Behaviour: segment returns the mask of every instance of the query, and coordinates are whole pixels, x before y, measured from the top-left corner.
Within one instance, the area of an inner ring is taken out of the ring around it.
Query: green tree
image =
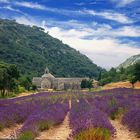
[[[100,81],[102,77],[102,71],[99,72],[98,81]]]
[[[16,66],[17,65],[9,65],[7,69],[8,76],[8,80],[7,83],[8,81],[7,86],[7,90],[10,91],[14,91],[12,90],[16,89],[17,85],[17,81],[16,81],[19,77],[19,72]]]
[[[8,77],[7,69],[5,65],[1,64],[0,67],[0,87],[1,95],[4,96],[5,94],[6,89],[7,85]]]
[[[37,90],[37,86],[36,85],[32,85],[31,90],[35,90],[33,91]]]
[[[138,63],[136,63],[133,67],[133,69],[131,69],[131,74],[129,78],[130,83],[131,83],[133,88],[134,88],[134,84],[138,81],[140,81],[140,62]]]
[[[26,90],[30,90],[30,88],[32,85],[31,79],[27,76],[23,76],[19,78],[19,82],[21,86],[25,87]]]
[[[100,80],[100,85],[103,86],[104,85],[112,82],[112,77],[110,76],[108,76]]]
[[[139,80],[140,82],[140,61],[138,64],[137,62],[134,66],[134,74],[133,74],[138,82]]]
[[[5,62],[0,62],[0,87],[1,95],[4,96],[5,96],[5,92],[9,93],[9,92],[14,90],[16,87],[17,86],[16,81],[18,79],[19,75],[19,73],[16,66],[11,64],[3,63]]]
[[[81,84],[81,88],[92,88],[93,86],[93,82],[90,78],[90,80],[85,79],[83,80],[82,80]]]
[[[132,88],[136,87],[135,86],[134,84],[135,84],[137,80],[135,76],[131,76],[129,79],[130,83],[132,84]]]
[[[81,84],[81,88],[86,88],[87,86],[87,80],[85,79],[83,80],[82,80]]]

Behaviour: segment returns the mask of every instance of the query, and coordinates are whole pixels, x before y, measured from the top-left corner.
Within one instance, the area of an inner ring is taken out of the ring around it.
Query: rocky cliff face
[[[127,68],[129,66],[130,66],[138,62],[140,62],[140,54],[136,55],[135,55],[127,59],[124,63],[120,64],[118,68],[122,68],[120,67]]]

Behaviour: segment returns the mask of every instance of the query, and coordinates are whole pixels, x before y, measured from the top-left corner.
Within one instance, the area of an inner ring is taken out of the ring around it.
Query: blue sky
[[[29,25],[36,25],[44,28],[46,32],[49,32],[49,34],[61,40],[65,43],[78,50],[82,53],[87,55],[91,59],[98,65],[108,69],[117,66],[129,57],[136,54],[140,54],[140,0],[57,0],[59,1],[53,0],[0,0],[0,18],[15,19],[19,23]]]

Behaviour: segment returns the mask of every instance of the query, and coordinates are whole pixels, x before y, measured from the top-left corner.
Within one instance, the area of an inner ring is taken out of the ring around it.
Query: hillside
[[[127,68],[129,66],[130,66],[138,62],[140,62],[140,54],[136,55],[135,55],[127,59],[124,63],[120,64],[118,68],[122,68],[120,67]]]
[[[16,64],[22,74],[25,74],[31,77],[34,76],[39,76],[43,73],[46,66],[50,69],[51,73],[53,73],[57,78],[57,76],[70,77],[86,77],[84,76],[93,77],[98,77],[99,72],[102,69],[92,62],[89,58],[72,48],[67,45],[62,43],[63,42],[59,40],[55,38],[54,38],[47,33],[45,33],[43,29],[39,27],[34,26],[32,27],[19,24],[14,21],[0,19],[0,60],[1,60],[8,63]]]

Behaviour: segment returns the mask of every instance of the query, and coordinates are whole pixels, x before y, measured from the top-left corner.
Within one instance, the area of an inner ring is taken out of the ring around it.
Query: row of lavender
[[[107,94],[112,93],[115,94],[113,93],[118,94],[136,94],[140,93],[140,89],[124,88],[116,88],[114,89],[108,89],[94,92],[90,92],[88,93],[101,94]]]
[[[140,135],[140,90],[122,88],[118,89],[114,89],[91,93],[86,94],[89,96],[84,96],[84,99],[80,98],[79,102],[77,102],[78,100],[73,101],[72,108],[70,112],[70,125],[72,129],[72,133],[71,137],[75,139],[76,140],[81,140],[85,139],[86,140],[92,139],[99,140],[97,139],[104,140],[110,140],[112,136],[113,138],[115,135],[115,130],[111,124],[109,120],[110,119],[122,119],[122,124],[128,126],[130,130],[134,131],[135,132],[139,135]]]
[[[1,99],[0,102],[0,107],[6,107],[7,105],[7,107],[13,104],[19,104],[17,103],[21,104],[25,103],[29,101],[30,102],[31,101],[36,102],[34,101],[38,101],[42,100],[40,101],[44,100],[44,101],[49,99],[47,98],[51,96],[52,95],[56,95],[58,96],[65,93],[63,92],[52,92],[54,93],[50,92],[40,92],[42,93],[34,94],[33,94],[26,96],[16,98],[8,99]]]
[[[94,136],[94,139],[108,140],[115,135],[115,130],[110,123],[108,116],[112,119],[116,119],[123,115],[122,123],[128,126],[132,130],[138,134],[140,134],[140,94],[140,90],[126,89],[115,89],[111,90],[108,90],[95,93],[90,93],[86,95],[84,94],[67,94],[59,93],[40,93],[36,95],[30,95],[32,96],[18,98],[7,100],[0,100],[0,129],[13,125],[17,123],[24,123],[21,129],[18,134],[21,139],[34,139],[39,133],[39,132],[50,128],[50,126],[55,125],[62,122],[67,113],[69,109],[68,104],[69,97],[73,98],[72,99],[72,108],[70,112],[70,125],[73,131],[71,137],[73,137],[77,140],[85,139],[86,140],[92,139]],[[77,102],[77,99],[81,101]]]
[[[115,130],[111,124],[109,120],[107,115],[103,112],[94,106],[91,106],[87,101],[83,99],[83,100],[81,99],[80,101],[76,103],[75,101],[72,105],[72,107],[70,113],[70,125],[72,129],[71,139],[72,138],[75,140],[109,140],[114,136],[115,132]]]
[[[7,127],[13,126],[13,125],[22,123],[24,125],[18,133],[19,137],[22,139],[33,139],[38,135],[39,131],[43,131],[44,129],[48,129],[53,125],[60,123],[63,121],[65,116],[69,109],[68,101],[65,97],[64,99],[63,93],[59,94],[60,93],[50,93],[44,92],[46,93],[39,93],[35,95],[31,95],[26,97],[17,98],[13,99],[3,100],[0,101],[0,130]]]
[[[58,125],[56,124],[62,123],[69,109],[69,107],[68,102],[66,103],[61,103],[63,104],[57,103],[50,105],[47,106],[47,107],[37,111],[35,114],[35,112],[30,115],[25,122],[23,126],[19,132],[19,139],[26,140],[24,139],[28,140],[27,139],[31,140],[38,136],[40,131],[42,131],[50,129],[53,125]]]
[[[12,99],[0,100],[0,130],[2,130],[2,129],[10,126],[15,124],[16,123],[23,123],[28,117],[28,116],[34,112],[35,112],[42,108],[47,106],[49,104],[49,100],[48,99],[49,93],[42,93],[35,95],[31,95],[27,97],[24,97]],[[41,100],[44,99],[46,100]]]
[[[89,98],[88,101],[92,106],[94,106],[107,114],[110,118],[114,120],[115,119],[121,119],[122,124],[127,126],[131,131],[135,132],[138,136],[139,138],[140,134],[140,90],[136,89],[118,88],[120,89],[113,89],[99,92],[104,94],[105,96],[93,98]],[[108,93],[106,94],[103,93]]]

